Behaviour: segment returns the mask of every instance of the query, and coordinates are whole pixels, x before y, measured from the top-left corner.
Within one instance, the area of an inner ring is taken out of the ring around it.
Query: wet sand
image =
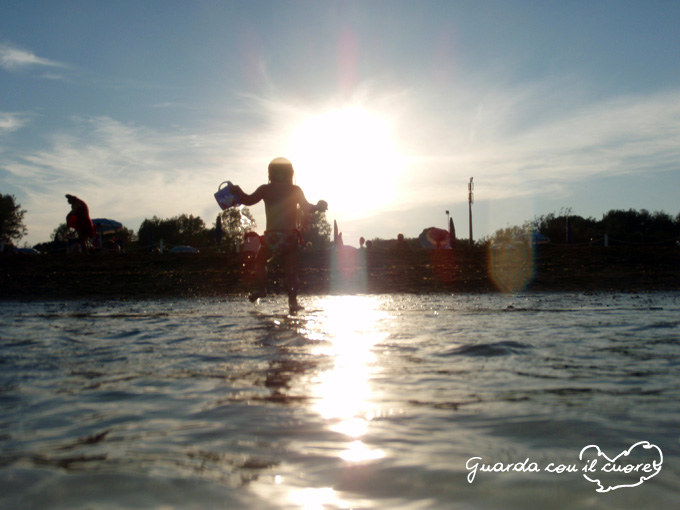
[[[680,291],[680,247],[623,246],[607,247],[546,245],[535,248],[534,255],[512,251],[502,254],[464,247],[455,250],[375,251],[307,252],[300,254],[300,294],[357,293],[422,293],[443,292],[460,293],[536,291],[605,292]],[[5,255],[0,258],[0,299],[128,299],[174,297],[215,297],[246,294],[252,286],[252,278],[239,256],[219,253],[181,254],[121,254],[55,255],[36,256]],[[280,274],[275,265],[270,273],[273,293],[282,291]]]

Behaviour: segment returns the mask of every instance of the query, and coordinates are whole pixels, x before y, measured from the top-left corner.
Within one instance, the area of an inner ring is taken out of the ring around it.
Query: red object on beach
[[[434,227],[431,227],[423,230],[419,237],[420,242],[422,247],[426,249],[436,249],[449,248],[449,238],[450,234],[445,230]]]
[[[89,214],[89,209],[86,203],[77,197],[70,195],[66,195],[68,200],[72,207],[66,218],[67,222],[67,226],[76,230],[81,238],[93,238],[95,234],[95,228]]]

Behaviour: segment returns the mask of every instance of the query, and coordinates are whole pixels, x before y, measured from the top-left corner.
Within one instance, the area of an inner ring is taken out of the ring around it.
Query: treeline
[[[256,225],[247,207],[242,210],[236,209],[230,209],[218,217],[211,227],[207,226],[202,218],[184,214],[172,218],[162,219],[155,216],[150,219],[145,219],[140,226],[137,235],[137,247],[143,250],[151,251],[159,247],[161,241],[167,247],[187,245],[199,248],[213,247],[224,244],[225,246],[232,247],[238,242],[242,242],[245,233],[255,229]],[[221,229],[217,230],[218,221],[222,222]]]
[[[160,218],[156,216],[144,220],[136,233],[132,229],[124,228],[117,232],[105,235],[108,241],[114,241],[125,251],[157,251],[162,246],[167,249],[177,246],[190,246],[200,249],[215,249],[219,248],[223,251],[236,251],[237,247],[242,245],[246,234],[257,230],[257,224],[247,207],[227,209],[217,216],[213,224],[208,226],[201,217],[184,214],[169,218]],[[331,228],[324,213],[317,213],[305,215],[300,210],[298,221],[304,242],[316,248],[324,248],[329,245]],[[40,243],[33,248],[45,253],[62,251],[75,239],[76,233],[63,222],[52,232],[50,242]]]
[[[137,232],[124,226],[117,232],[104,234],[102,241],[113,243],[126,250],[152,251],[158,249],[162,243],[166,247],[186,245],[198,248],[216,248],[220,246],[226,251],[231,251],[243,243],[244,237],[247,233],[256,231],[257,225],[247,206],[223,210],[211,225],[207,226],[204,220],[197,216],[183,214],[170,218],[160,218],[155,216],[142,222]],[[9,251],[28,232],[24,222],[25,211],[17,202],[13,195],[0,194],[0,241],[4,247],[5,251]],[[298,209],[298,227],[306,245],[319,249],[324,249],[330,245],[331,228],[324,213],[305,214]],[[44,253],[58,252],[67,249],[76,237],[76,232],[64,223],[60,223],[53,231],[48,241],[37,244],[33,248]]]
[[[136,236],[136,243],[139,249],[146,250],[152,250],[158,247],[161,240],[167,246],[187,245],[199,248],[214,248],[219,247],[227,251],[233,251],[244,242],[244,238],[247,233],[257,231],[257,224],[247,207],[227,209],[218,216],[212,226],[208,227],[200,217],[183,215],[167,219],[162,219],[155,217],[143,221]],[[330,241],[330,235],[331,229],[324,213],[304,214],[298,209],[298,223],[302,237],[305,243],[317,248],[326,248]]]
[[[483,246],[510,241],[521,234],[536,233],[549,237],[552,244],[601,244],[606,236],[610,244],[677,244],[680,240],[680,213],[674,217],[664,212],[650,212],[646,210],[610,210],[599,220],[574,214],[570,207],[559,211],[536,217],[520,226],[514,226],[500,229],[491,236],[480,239],[474,245]],[[222,212],[211,225],[207,226],[202,218],[184,214],[170,218],[162,219],[155,216],[142,222],[137,233],[125,227],[118,232],[106,236],[110,241],[113,237],[125,250],[154,250],[160,246],[161,241],[168,247],[187,245],[199,248],[210,248],[220,246],[229,251],[242,242],[246,233],[256,230],[256,223],[247,207],[228,209]],[[23,221],[26,212],[16,201],[14,196],[0,194],[0,240],[6,248],[19,241],[28,232]],[[299,210],[298,223],[304,243],[318,249],[326,249],[330,244],[331,228],[324,212],[305,215]],[[63,222],[53,231],[50,241],[38,244],[34,248],[45,253],[57,251],[71,243],[76,233]],[[375,238],[372,242],[375,247],[393,245],[395,240],[385,241]],[[419,247],[419,239],[408,239],[407,243],[415,250]],[[467,241],[463,239],[457,241],[457,246],[466,247]]]
[[[606,237],[610,243],[636,244],[675,244],[680,238],[680,213],[674,217],[664,212],[650,212],[646,210],[610,210],[599,221],[591,217],[586,218],[573,214],[570,209],[563,209],[559,213],[555,212],[537,217],[521,226],[511,227],[500,230],[484,241],[494,243],[507,241],[523,233],[537,232],[550,238],[552,244],[572,244],[601,243]]]

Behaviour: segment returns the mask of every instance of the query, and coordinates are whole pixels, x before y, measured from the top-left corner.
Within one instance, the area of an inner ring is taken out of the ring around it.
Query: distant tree
[[[555,212],[540,216],[535,217],[531,226],[530,231],[537,232],[550,238],[552,242],[559,242],[563,243],[566,241],[567,223],[567,218],[572,215],[570,207],[566,209],[561,209],[559,213],[555,213]]]
[[[112,237],[116,238],[120,242],[121,246],[126,247],[131,245],[137,242],[138,238],[134,231],[134,230],[125,227],[120,231],[115,233]]]
[[[201,218],[190,215],[183,214],[179,216],[167,219],[161,219],[155,216],[150,219],[145,219],[140,226],[137,236],[138,240],[138,245],[142,248],[151,249],[159,245],[161,239],[166,246],[173,246],[186,244],[196,246],[202,246],[207,243],[208,235],[205,224]]]
[[[225,210],[221,213],[220,217],[222,221],[223,237],[222,243],[230,249],[237,244],[241,245],[244,240],[244,235],[248,232],[255,231],[257,227],[256,223],[248,207],[243,206],[239,207],[232,207]]]
[[[60,224],[57,228],[55,228],[50,237],[51,241],[62,242],[66,242],[70,239],[74,239],[78,236],[74,229],[69,228],[65,222]]]
[[[584,243],[589,242],[593,239],[600,239],[604,234],[601,227],[595,219],[591,218],[583,218],[573,214],[571,208],[563,208],[557,213],[551,213],[533,218],[532,230],[550,238],[553,243],[563,244],[567,242],[567,234],[568,228],[571,228],[572,236],[573,243]]]
[[[490,242],[493,244],[497,244],[510,242],[512,239],[519,235],[529,232],[531,229],[529,224],[526,223],[522,226],[511,226],[499,229],[491,236]]]
[[[141,249],[150,250],[154,249],[157,243],[164,237],[162,231],[162,220],[155,215],[150,219],[144,219],[138,230],[138,239],[137,241],[138,245]]]
[[[330,240],[332,229],[326,217],[326,212],[318,212],[307,214],[298,209],[298,227],[305,244],[310,243],[314,249],[326,249],[330,244]]]
[[[8,195],[0,194],[0,241],[11,243],[15,241],[19,241],[23,236],[27,234],[27,229],[23,222],[24,217],[26,210],[21,209],[20,204],[16,203],[16,198],[12,195]]]
[[[563,209],[558,213],[551,213],[537,217],[521,226],[508,227],[497,231],[487,242],[496,243],[508,240],[520,233],[534,231],[550,237],[553,243],[565,243],[567,239],[567,219],[571,230],[574,243],[580,244],[600,240],[607,234],[612,242],[651,244],[676,242],[680,236],[680,213],[675,218],[664,212],[657,212],[651,213],[644,209],[637,211],[632,209],[626,210],[611,210],[605,214],[600,221],[575,215],[569,209]]]
[[[655,212],[651,215],[651,219],[649,227],[649,236],[656,242],[675,240],[680,236],[680,222],[676,222],[671,215],[664,212]]]
[[[604,235],[604,233],[600,222],[591,217],[585,218],[575,215],[569,216],[569,218],[572,233],[573,243],[578,244],[589,243],[594,240],[601,239]],[[564,242],[566,239],[566,231],[563,238],[557,237],[552,240],[555,242]]]
[[[643,211],[643,215],[632,209],[626,210],[611,210],[604,215],[601,222],[605,232],[613,239],[638,242],[642,241],[641,236],[641,227],[648,215],[648,211]]]
[[[183,214],[170,220],[176,222],[177,226],[178,234],[177,242],[172,244],[186,244],[196,246],[203,246],[208,242],[206,226],[203,220],[199,217],[195,217],[192,215]]]
[[[630,209],[626,210],[611,210],[603,216],[602,223],[603,230],[614,240],[638,243],[657,243],[671,241],[677,238],[680,231],[677,222],[669,215],[663,212],[651,213],[644,209],[638,211]]]

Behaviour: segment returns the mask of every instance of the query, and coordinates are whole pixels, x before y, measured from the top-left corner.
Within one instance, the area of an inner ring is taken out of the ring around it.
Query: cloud
[[[549,177],[554,177],[569,170],[576,179],[594,173],[620,174],[645,170],[649,167],[664,169],[669,157],[677,161],[680,151],[680,92],[675,92],[654,96],[617,98],[568,113],[561,118],[534,127],[512,140],[550,172]]]
[[[102,115],[102,117],[75,117],[68,128],[52,135],[48,146],[34,151],[5,153],[0,161],[0,167],[6,174],[5,181],[21,191],[22,206],[30,212],[27,218],[31,239],[36,242],[46,241],[53,230],[62,222],[66,212],[64,193],[70,193],[85,199],[94,217],[109,217],[122,222],[126,227],[137,230],[142,221],[155,215],[164,218],[186,213],[200,216],[208,223],[220,211],[212,195],[226,174],[225,168],[236,166],[225,147],[238,145],[226,133],[206,134],[175,131],[163,132],[132,124],[126,124]]]
[[[67,78],[62,75],[48,72],[47,73],[43,73],[42,76],[44,79],[58,81],[67,81]]]
[[[0,135],[7,134],[16,131],[20,129],[27,124],[29,120],[29,114],[6,112],[0,112]]]
[[[588,94],[587,87],[568,81],[547,80],[543,83],[502,88],[493,86],[477,90],[460,88],[445,95],[432,96],[427,86],[389,91],[389,87],[368,85],[355,95],[306,102],[276,95],[246,97],[250,115],[258,119],[257,129],[245,133],[238,145],[243,157],[237,168],[255,168],[255,173],[241,175],[244,189],[251,188],[261,181],[262,155],[291,153],[285,136],[294,125],[310,115],[351,103],[383,114],[392,124],[396,145],[409,157],[407,169],[400,173],[393,168],[382,169],[385,181],[397,187],[397,202],[382,204],[382,210],[394,210],[392,217],[403,225],[414,223],[413,211],[439,211],[467,203],[467,182],[474,176],[477,204],[523,203],[525,208],[515,207],[520,218],[509,218],[505,212],[500,227],[508,221],[520,223],[534,214],[533,200],[537,197],[558,207],[575,202],[574,189],[596,178],[658,173],[676,170],[680,154],[680,91],[597,99]],[[325,187],[310,187],[311,177],[299,171],[299,182],[310,196],[324,196]],[[353,210],[338,209],[338,201],[331,206],[331,214],[348,222]],[[358,197],[369,197],[372,191],[363,187],[364,180],[356,180]],[[379,220],[363,215],[362,220],[366,225]],[[329,169],[319,164],[313,171],[323,174]],[[338,154],[342,148],[342,140],[338,140]],[[241,178],[230,172],[232,181]]]
[[[64,68],[70,67],[63,63],[36,56],[33,52],[27,51],[6,43],[0,45],[0,66],[8,71],[14,71],[36,66],[42,66]]]
[[[601,101],[580,104],[566,91],[562,91],[562,103],[571,105],[562,109],[554,109],[555,93],[543,96],[539,88],[535,88],[532,95],[522,97],[510,90],[505,93],[485,94],[477,98],[477,114],[470,108],[463,107],[450,113],[450,125],[437,124],[433,130],[426,123],[412,122],[423,133],[419,137],[427,143],[415,148],[419,173],[434,176],[423,184],[429,200],[449,199],[450,189],[444,182],[467,181],[471,175],[483,187],[485,200],[537,194],[559,196],[572,183],[587,181],[596,177],[629,175],[677,170],[680,157],[680,90],[642,96],[621,96]],[[414,186],[417,182],[410,180],[405,183],[406,187]],[[466,194],[459,193],[460,201],[466,200]]]
[[[477,200],[489,203],[522,197],[540,196],[561,200],[572,192],[570,185],[600,176],[672,171],[680,158],[680,90],[645,96],[625,96],[597,102],[577,101],[565,91],[546,91],[550,87],[534,87],[527,93],[512,91],[464,91],[445,103],[424,103],[424,90],[410,89],[387,93],[385,87],[370,88],[349,100],[385,115],[393,124],[395,141],[408,157],[408,168],[400,174],[389,168],[384,177],[398,186],[398,203],[386,203],[381,210],[394,210],[393,219],[406,228],[415,221],[413,211],[445,210],[467,202],[467,181],[474,175]],[[290,154],[290,129],[308,115],[341,106],[347,97],[311,103],[274,96],[242,96],[240,107],[230,110],[223,124],[211,124],[196,132],[177,125],[163,131],[120,122],[110,117],[73,117],[71,124],[51,134],[47,144],[38,150],[5,147],[0,164],[7,182],[23,191],[22,206],[29,210],[31,238],[44,241],[63,218],[62,194],[69,192],[87,199],[95,216],[111,217],[136,230],[144,217],[169,217],[183,213],[198,215],[208,222],[219,212],[212,196],[220,182],[229,179],[250,190],[262,182],[268,161],[275,155]],[[0,134],[18,130],[31,119],[26,114],[0,113]],[[308,194],[323,197],[324,188],[310,188],[311,177],[300,171],[300,183]],[[350,215],[333,204],[332,215],[348,221]],[[562,109],[553,106],[561,93],[570,107]],[[256,206],[253,211],[260,227],[264,224]],[[367,215],[361,219],[365,226],[377,220]],[[313,171],[322,174],[328,170],[321,165]]]

